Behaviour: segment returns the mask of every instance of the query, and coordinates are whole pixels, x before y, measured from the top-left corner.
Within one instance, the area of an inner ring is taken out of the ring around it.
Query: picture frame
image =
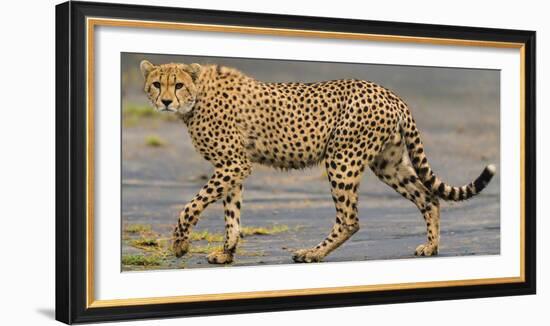
[[[536,293],[536,119],[535,32],[514,30],[312,17],[131,5],[94,3],[71,1],[56,6],[56,319],[67,324],[105,321],[319,308],[532,294]],[[98,258],[94,250],[97,241],[103,241],[95,231],[94,217],[102,202],[95,201],[97,169],[93,168],[99,154],[94,142],[103,128],[96,121],[98,100],[94,95],[94,88],[98,79],[95,69],[97,31],[104,26],[136,31],[153,30],[157,33],[189,31],[246,37],[281,37],[302,40],[329,40],[391,43],[400,45],[404,51],[415,46],[434,46],[453,48],[507,49],[518,57],[519,79],[512,82],[519,86],[515,120],[519,133],[512,135],[519,145],[519,157],[515,157],[520,170],[513,173],[519,183],[518,211],[510,213],[518,226],[518,243],[514,244],[518,254],[517,275],[485,278],[377,284],[356,284],[347,286],[234,292],[187,295],[126,297],[123,293],[112,299],[96,298]]]

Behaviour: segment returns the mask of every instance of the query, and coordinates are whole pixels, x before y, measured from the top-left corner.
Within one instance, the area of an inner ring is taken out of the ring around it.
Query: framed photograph
[[[70,1],[56,6],[56,319],[68,323],[283,310],[529,294],[535,293],[535,31],[527,31],[279,15]]]

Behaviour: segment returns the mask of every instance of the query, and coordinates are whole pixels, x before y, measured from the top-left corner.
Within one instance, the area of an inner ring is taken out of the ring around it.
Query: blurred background
[[[183,123],[166,113],[157,113],[150,108],[144,92],[139,62],[145,58],[155,64],[174,62],[224,65],[234,67],[255,78],[267,82],[308,82],[350,78],[370,80],[392,90],[407,102],[416,120],[432,167],[437,175],[452,185],[462,185],[474,179],[488,163],[497,164],[497,174],[485,191],[475,199],[459,203],[442,203],[440,256],[491,255],[500,254],[500,178],[498,170],[500,159],[500,72],[495,70],[318,62],[122,53],[122,226],[122,271],[177,268],[215,267],[206,263],[205,255],[223,244],[223,209],[221,201],[208,207],[195,230],[190,254],[180,259],[175,259],[169,250],[169,238],[180,209],[204,184],[214,169],[195,152]],[[234,265],[291,264],[291,251],[314,246],[326,236],[334,221],[335,212],[323,165],[300,171],[283,172],[257,165],[245,184],[242,214],[243,238]],[[328,262],[385,259],[413,258],[414,248],[425,241],[426,227],[421,215],[414,205],[377,179],[370,171],[365,171],[360,189],[359,210],[361,230],[324,260]]]

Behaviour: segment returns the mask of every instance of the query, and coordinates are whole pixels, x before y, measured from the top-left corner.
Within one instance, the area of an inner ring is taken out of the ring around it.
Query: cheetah
[[[381,181],[415,204],[422,214],[427,230],[427,240],[416,248],[414,254],[420,256],[437,255],[440,239],[440,199],[448,201],[462,201],[482,192],[496,172],[495,165],[488,165],[473,182],[459,187],[451,186],[443,182],[430,168],[416,124],[406,103],[391,91],[372,82],[354,79],[304,83],[268,83],[259,81],[233,68],[217,65],[182,64],[178,63],[155,65],[144,59],[139,65],[144,78],[144,90],[153,107],[158,111],[171,112],[179,117],[186,126],[195,149],[203,158],[214,166],[213,174],[206,184],[184,207],[180,214],[173,232],[172,248],[176,257],[181,257],[189,250],[191,229],[197,224],[202,211],[210,204],[222,198],[224,207],[225,234],[223,249],[207,255],[208,262],[214,264],[232,263],[240,237],[240,213],[244,180],[252,173],[253,162],[285,170],[310,167],[324,162],[336,211],[335,223],[325,239],[313,247],[295,251],[292,257],[295,262],[319,262],[359,230],[358,209],[358,191],[363,171],[368,166]]]

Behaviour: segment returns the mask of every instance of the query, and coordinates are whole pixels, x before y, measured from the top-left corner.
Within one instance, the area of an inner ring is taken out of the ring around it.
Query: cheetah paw
[[[175,240],[174,240],[172,245],[172,249],[176,257],[179,258],[181,257],[187,253],[189,249],[189,240],[177,239]]]
[[[415,256],[430,256],[437,255],[438,253],[438,249],[437,245],[430,243],[426,243],[418,246],[415,251]]]
[[[295,251],[292,257],[295,263],[296,262],[300,263],[304,263],[321,262],[324,257],[324,255],[319,252],[319,250],[313,248],[311,249],[303,249]]]
[[[229,253],[222,251],[211,252],[207,257],[207,259],[210,264],[228,264],[233,262],[233,255]]]

